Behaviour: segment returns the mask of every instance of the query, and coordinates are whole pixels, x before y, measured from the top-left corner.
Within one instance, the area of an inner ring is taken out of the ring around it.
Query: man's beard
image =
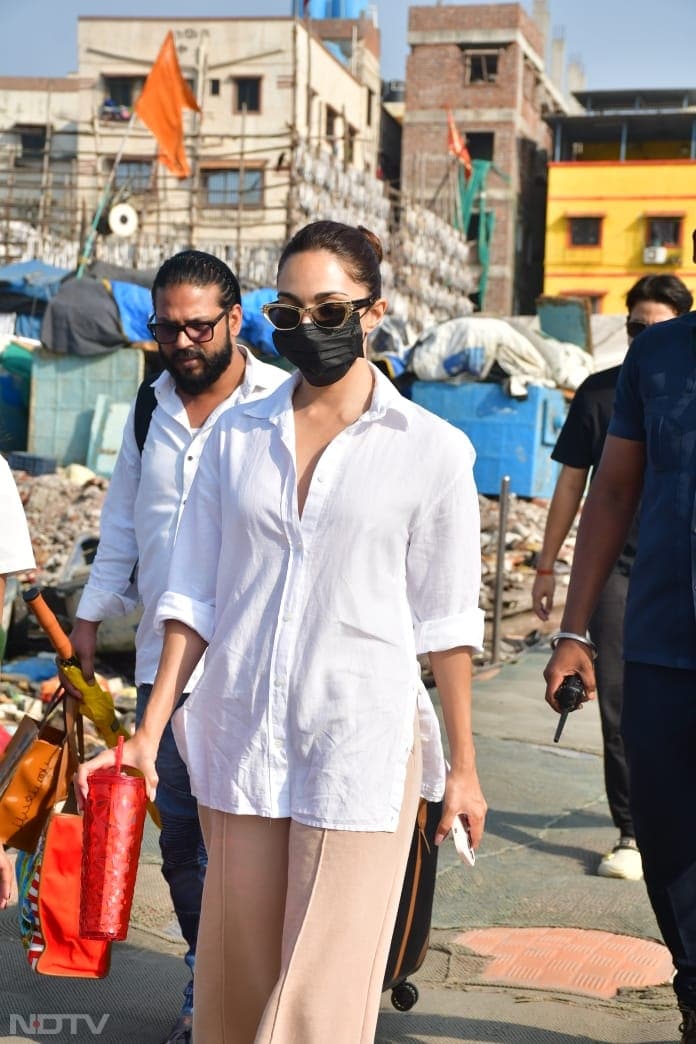
[[[232,360],[233,348],[231,339],[228,333],[226,342],[216,354],[206,354],[200,348],[176,349],[173,354],[168,355],[163,351],[161,346],[157,347],[164,367],[173,377],[176,387],[187,394],[195,396],[207,390],[221,377],[228,368]],[[178,360],[186,360],[192,358],[199,359],[202,365],[200,372],[196,373],[182,373],[176,364]]]

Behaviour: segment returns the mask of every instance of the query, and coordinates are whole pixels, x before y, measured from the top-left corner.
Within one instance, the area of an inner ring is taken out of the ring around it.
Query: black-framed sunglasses
[[[646,329],[651,324],[636,320],[627,320],[626,325],[626,329],[629,337],[634,338]]]
[[[147,327],[154,340],[159,344],[173,344],[178,339],[179,333],[183,331],[192,343],[203,344],[212,340],[214,335],[214,328],[225,315],[229,314],[229,309],[224,309],[212,320],[192,320],[182,324],[178,324],[167,320],[157,320],[153,314],[147,322]]]
[[[323,329],[338,329],[345,325],[353,313],[361,308],[368,307],[374,303],[374,296],[361,299],[345,301],[327,301],[304,307],[278,301],[270,302],[262,306],[262,312],[270,324],[277,330],[289,331],[298,327],[307,314],[316,326]]]

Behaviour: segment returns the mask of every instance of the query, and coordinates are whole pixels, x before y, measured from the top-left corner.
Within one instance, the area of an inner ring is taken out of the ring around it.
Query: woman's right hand
[[[124,743],[122,753],[122,765],[137,769],[145,779],[148,799],[154,802],[158,780],[155,764],[158,746],[157,742],[153,743],[149,736],[141,728],[136,730],[132,738]],[[75,776],[75,788],[79,806],[83,807],[89,788],[89,777],[95,770],[112,768],[116,762],[116,751],[112,748],[81,764]]]
[[[532,602],[533,610],[540,619],[545,622],[549,619],[554,604],[555,576],[536,573],[532,589]]]
[[[0,910],[4,909],[8,904],[11,897],[14,875],[12,865],[0,842]]]

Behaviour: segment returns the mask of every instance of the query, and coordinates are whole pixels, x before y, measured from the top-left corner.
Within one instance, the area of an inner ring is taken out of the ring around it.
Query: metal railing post
[[[497,551],[492,634],[492,663],[497,664],[500,660],[500,648],[503,594],[505,575],[505,549],[510,487],[510,477],[506,475],[502,478],[500,488]]]

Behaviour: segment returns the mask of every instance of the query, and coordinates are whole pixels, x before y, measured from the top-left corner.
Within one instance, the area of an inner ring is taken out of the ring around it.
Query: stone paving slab
[[[419,984],[420,998],[416,1007],[405,1013],[390,1011],[385,1003],[379,1021],[376,1044],[674,1044],[678,1039],[678,1018],[673,1007],[650,1013],[628,1011],[616,1002],[590,1002],[561,994],[495,988],[437,989]]]
[[[475,929],[456,936],[453,942],[489,958],[481,971],[480,980],[539,989],[552,989],[580,993],[595,997],[612,998],[623,988],[637,989],[668,984],[672,978],[674,970],[669,950],[661,943],[601,931],[571,928],[506,928]]]

